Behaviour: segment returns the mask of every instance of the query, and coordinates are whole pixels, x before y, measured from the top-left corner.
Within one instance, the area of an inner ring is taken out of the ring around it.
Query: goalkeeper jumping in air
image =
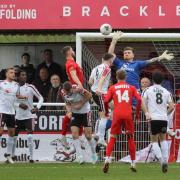
[[[117,69],[122,69],[126,71],[126,82],[131,85],[135,86],[138,91],[140,88],[139,82],[140,78],[139,76],[142,69],[146,67],[148,65],[155,62],[159,62],[162,60],[164,60],[171,61],[174,57],[173,53],[168,53],[168,51],[167,50],[163,52],[160,56],[153,58],[149,60],[144,60],[134,59],[135,55],[134,53],[134,49],[131,47],[125,47],[123,51],[123,59],[119,59],[114,53],[115,48],[117,41],[123,37],[124,36],[123,32],[119,31],[115,32],[114,32],[113,36],[112,41],[109,48],[108,53],[114,54],[115,58],[113,62]],[[100,127],[106,129],[106,125],[105,123],[101,123],[104,124],[104,127]]]

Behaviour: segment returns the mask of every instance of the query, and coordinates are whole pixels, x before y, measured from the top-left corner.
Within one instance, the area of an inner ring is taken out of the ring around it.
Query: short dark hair
[[[27,75],[27,73],[24,69],[20,69],[16,75],[18,78],[21,74],[21,73],[25,72]]]
[[[30,54],[28,53],[23,53],[21,56],[22,59],[25,55],[26,56],[28,57],[28,61],[30,61]]]
[[[164,79],[164,74],[163,76],[162,72],[158,71],[154,71],[156,72],[153,72],[152,77],[154,83],[157,84],[161,84]]]
[[[116,76],[117,80],[125,80],[126,78],[126,71],[121,69],[116,72]]]
[[[46,49],[45,48],[44,53],[47,52],[49,52],[52,56],[53,53],[51,49]]]
[[[105,53],[102,58],[104,61],[107,61],[114,57],[114,55],[110,53]]]
[[[67,81],[63,83],[63,89],[68,92],[70,92],[70,91],[72,88],[72,84],[68,81]]]
[[[41,67],[39,70],[39,74],[42,69],[43,69],[47,71],[49,74],[49,71],[47,67],[45,66]]]
[[[132,47],[125,47],[123,50],[123,52],[127,50],[129,50],[133,52],[134,54],[134,48]]]
[[[62,48],[62,54],[65,55],[67,54],[67,50],[68,51],[73,47],[69,46],[66,46]]]

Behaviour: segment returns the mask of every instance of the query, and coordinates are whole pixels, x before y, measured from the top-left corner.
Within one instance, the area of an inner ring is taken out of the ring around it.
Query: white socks
[[[75,139],[74,141],[73,139],[73,144],[76,150],[76,154],[79,156],[82,156],[83,154],[81,147],[81,143],[79,139]]]
[[[96,153],[96,142],[93,137],[90,141],[88,141],[91,148],[91,150],[93,154]]]
[[[7,142],[7,155],[8,153],[11,157],[12,155],[12,150],[14,143],[14,137],[9,136]]]
[[[100,119],[97,119],[95,125],[95,132],[94,130],[95,134],[98,134],[98,130],[100,121]]]
[[[12,149],[12,157],[16,156],[15,155],[16,146],[17,140],[17,136],[12,137],[14,138],[14,143]]]
[[[27,137],[29,150],[30,158],[30,160],[33,160],[33,138],[32,134],[28,134]]]
[[[154,153],[161,163],[162,163],[162,155],[161,150],[159,146],[158,142],[154,142],[153,141],[152,146]]]
[[[161,142],[160,141],[161,147],[161,149],[163,162],[168,163],[168,144],[166,140],[165,140]]]
[[[97,136],[100,136],[98,137],[104,139],[106,127],[107,119],[105,118],[101,118],[100,122],[99,123],[98,131]]]

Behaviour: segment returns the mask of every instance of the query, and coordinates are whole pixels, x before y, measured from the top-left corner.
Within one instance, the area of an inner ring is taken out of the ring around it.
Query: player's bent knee
[[[160,136],[158,134],[156,135],[151,135],[151,142],[158,142],[158,137]]]
[[[166,140],[166,134],[165,133],[161,133],[159,136],[159,140],[162,141]]]
[[[72,112],[68,112],[67,111],[66,116],[68,116],[69,119],[73,118],[72,117]]]
[[[15,131],[14,128],[9,128],[8,131],[8,135],[12,137],[15,135]]]

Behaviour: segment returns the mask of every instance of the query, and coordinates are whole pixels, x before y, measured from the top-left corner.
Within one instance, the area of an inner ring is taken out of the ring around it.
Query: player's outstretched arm
[[[174,54],[172,53],[168,53],[167,49],[166,51],[163,52],[162,55],[159,56],[146,61],[149,63],[151,63],[163,60],[172,61],[170,60],[174,59]]]
[[[112,40],[109,48],[108,53],[114,54],[115,47],[118,40],[123,36],[123,32],[119,31],[115,31],[117,32],[114,32]]]

